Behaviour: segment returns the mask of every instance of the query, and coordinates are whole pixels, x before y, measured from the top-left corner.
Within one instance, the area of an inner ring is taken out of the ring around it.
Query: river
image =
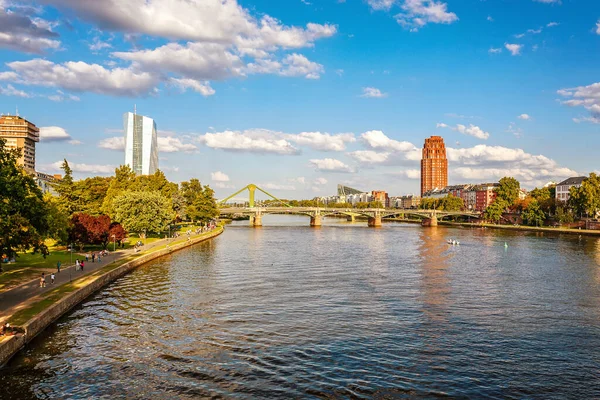
[[[0,399],[58,398],[93,399],[292,398],[561,398],[600,398],[600,238],[468,228],[423,228],[418,225],[387,223],[380,229],[367,228],[365,224],[326,219],[322,228],[310,228],[305,217],[265,216],[263,228],[253,229],[244,221],[230,225],[220,237],[154,261],[111,284],[60,319],[0,371]],[[460,239],[460,246],[446,245],[446,238]]]

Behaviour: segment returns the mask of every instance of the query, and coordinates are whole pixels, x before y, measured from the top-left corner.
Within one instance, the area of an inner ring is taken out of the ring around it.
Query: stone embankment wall
[[[201,237],[193,238],[188,241],[171,246],[169,249],[163,249],[149,253],[126,263],[98,277],[84,286],[67,295],[57,302],[44,310],[21,327],[25,330],[25,334],[3,337],[0,341],[0,367],[5,364],[24,346],[56,320],[97,291],[141,265],[158,258],[169,254],[173,252],[213,238],[219,235],[223,232],[223,228],[219,227],[209,234]]]

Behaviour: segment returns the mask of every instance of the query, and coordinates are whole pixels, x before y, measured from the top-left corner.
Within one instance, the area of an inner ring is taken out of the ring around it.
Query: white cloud
[[[72,145],[81,145],[84,143],[78,140],[69,140],[68,143]]]
[[[322,177],[315,179],[314,183],[317,185],[324,185],[328,183],[328,180]]]
[[[181,79],[171,78],[170,82],[174,85],[178,87],[183,91],[185,91],[189,88],[197,92],[206,97],[210,96],[215,94],[215,90],[211,87],[209,81],[204,81],[202,82],[191,79]]]
[[[124,151],[125,147],[125,141],[124,137],[111,137],[102,140],[98,143],[98,147],[105,149],[119,151]]]
[[[364,87],[363,89],[363,93],[360,97],[371,98],[383,98],[388,96],[388,94],[386,93],[381,92],[381,90],[373,87]]]
[[[505,48],[510,52],[512,56],[516,56],[521,54],[521,51],[523,47],[523,45],[519,44],[515,44],[505,43]]]
[[[397,174],[401,176],[405,176],[406,178],[415,180],[420,179],[421,175],[421,171],[418,169],[405,169],[407,170],[398,171],[398,173]]]
[[[502,52],[502,48],[490,48],[488,51],[488,53],[493,54],[498,54]]]
[[[64,128],[56,126],[50,126],[48,127],[40,127],[40,139],[42,142],[65,141],[71,140],[71,137]]]
[[[102,50],[103,49],[111,48],[113,46],[109,43],[101,40],[99,39],[101,38],[95,37],[93,41],[93,42],[88,45],[89,49],[93,52],[96,53]]]
[[[219,182],[229,182],[230,180],[230,178],[224,173],[220,171],[216,171],[211,173],[211,177],[212,181]]]
[[[246,73],[253,74],[277,74],[286,77],[304,77],[308,79],[319,79],[321,74],[325,72],[323,65],[310,61],[305,56],[295,53],[286,56],[282,61],[278,61],[268,58],[255,60],[255,62],[249,64],[242,70]]]
[[[363,164],[381,164],[385,163],[389,160],[391,153],[387,152],[378,152],[371,150],[358,150],[360,151],[355,151],[347,154],[357,161]]]
[[[328,133],[314,132],[303,132],[296,135],[291,134],[285,135],[286,139],[299,145],[307,146],[313,149],[323,151],[344,151],[346,147],[346,143],[351,143],[357,141],[352,133],[337,134],[333,135]]]
[[[553,27],[558,26],[561,24],[557,22],[551,22],[547,24],[546,27]]]
[[[309,160],[310,164],[318,170],[324,172],[340,172],[347,173],[354,172],[352,168],[339,160],[330,158],[324,159],[313,159]]]
[[[167,153],[184,152],[192,152],[196,150],[197,146],[193,144],[188,143],[184,143],[178,138],[170,136],[164,137],[157,137],[158,148],[159,152]]]
[[[522,114],[517,117],[518,118],[522,120],[530,120],[533,118],[530,115],[526,114]]]
[[[295,155],[301,152],[288,141],[279,137],[275,132],[257,129],[256,130],[236,131],[225,131],[221,132],[207,133],[199,138],[207,147],[229,151],[260,153],[267,153],[285,155]]]
[[[234,185],[223,182],[217,182],[213,185],[217,188],[226,189],[233,189],[234,187]]]
[[[52,31],[52,24],[40,18],[33,18],[27,13],[22,13],[17,7],[16,11],[9,9],[10,5],[0,2],[0,48],[4,48],[29,53],[40,54],[49,49],[59,49],[61,43],[57,39],[59,35]],[[30,10],[36,11],[34,8]]]
[[[67,101],[80,101],[79,97],[74,95],[65,93],[57,89],[56,94],[47,96],[48,99],[52,101],[58,102]]]
[[[90,164],[80,163],[71,163],[70,161],[69,165],[73,171],[73,172],[87,174],[102,174],[104,175],[113,174],[116,168],[115,166],[111,165]],[[54,171],[61,171],[61,167],[63,162],[62,160],[54,163],[50,165],[50,169]]]
[[[596,32],[599,36],[600,34],[600,20],[599,20],[596,25]]]
[[[5,87],[0,86],[0,95],[7,96],[13,96],[25,98],[28,98],[32,97],[30,94],[24,91],[17,89],[13,86],[9,84]]]
[[[494,21],[493,17],[489,16],[487,17],[487,21],[491,22],[495,22]]]
[[[84,62],[67,62],[63,64],[56,64],[50,61],[41,59],[34,59],[27,61],[10,62],[6,64],[17,74],[16,82],[28,85],[37,85],[51,87],[59,87],[66,90],[82,92],[86,91],[103,94],[126,96],[135,96],[147,94],[153,91],[160,78],[147,72],[138,72],[131,69],[116,68],[109,70],[97,64],[88,64]]]
[[[591,113],[591,117],[576,119],[576,122],[588,121],[589,122],[600,123],[600,82],[585,86],[581,86],[573,88],[559,90],[558,94],[569,99],[561,103],[572,107],[583,107]]]
[[[369,131],[362,134],[361,137],[367,146],[373,149],[381,149],[392,150],[402,152],[412,152],[418,149],[411,143],[404,141],[401,142],[388,138],[382,131],[375,130]]]
[[[403,12],[395,16],[396,21],[403,27],[412,31],[416,31],[428,23],[445,24],[450,24],[459,20],[456,14],[448,11],[448,4],[440,1],[430,0],[405,0],[401,7]]]
[[[454,127],[449,126],[443,123],[439,123],[435,126],[438,128],[448,128],[454,131],[467,135],[475,137],[479,139],[486,140],[489,138],[490,134],[484,131],[479,127],[472,124],[466,126],[462,124],[458,124]]]
[[[260,183],[256,185],[266,190],[287,190],[291,191],[296,190],[296,187],[292,185],[279,184],[268,182],[264,183]]]
[[[374,10],[390,10],[391,7],[395,4],[396,0],[367,0],[368,5]]]

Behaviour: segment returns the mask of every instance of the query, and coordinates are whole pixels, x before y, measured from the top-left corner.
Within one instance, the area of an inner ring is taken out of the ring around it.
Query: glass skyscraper
[[[125,148],[125,164],[131,167],[134,172],[139,175],[150,175],[155,173],[158,169],[158,155],[157,134],[156,125],[153,119],[133,113],[129,112],[124,114]]]

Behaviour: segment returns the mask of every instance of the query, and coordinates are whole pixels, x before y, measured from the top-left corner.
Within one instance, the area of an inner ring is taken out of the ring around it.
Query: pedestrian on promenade
[[[80,267],[80,263],[79,259],[76,259],[76,265],[75,263],[76,269],[76,271],[78,271]]]
[[[83,271],[84,267],[84,261],[81,261],[80,266],[81,271]]]
[[[55,280],[55,276],[54,273],[51,273],[51,284],[54,284]]]
[[[85,259],[86,262],[89,261],[89,254],[87,253],[86,252]]]
[[[92,253],[91,259],[92,257],[92,262],[95,262],[96,254],[94,253]]]
[[[42,288],[46,286],[45,273],[42,273],[40,280],[40,287]]]
[[[61,263],[60,259],[58,262],[57,260],[57,273],[60,273]]]
[[[98,262],[100,263],[101,261],[101,257],[100,252],[97,257]]]

